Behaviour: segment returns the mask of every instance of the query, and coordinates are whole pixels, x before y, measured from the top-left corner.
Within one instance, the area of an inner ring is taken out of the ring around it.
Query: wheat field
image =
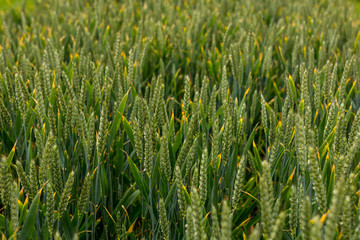
[[[0,233],[1,239],[145,239],[228,240],[232,239],[267,240],[355,240],[360,239],[359,185],[360,159],[360,20],[351,3],[344,0],[263,0],[259,1],[211,0],[95,0],[34,0],[0,11]]]

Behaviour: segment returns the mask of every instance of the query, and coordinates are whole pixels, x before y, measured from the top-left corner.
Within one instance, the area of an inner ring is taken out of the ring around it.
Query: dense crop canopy
[[[1,13],[0,43],[0,236],[4,239],[218,239],[316,239],[360,239],[359,189],[360,105],[360,77],[359,21],[345,0],[301,1],[273,0],[254,1],[216,0],[181,1],[165,0],[136,1],[39,0],[18,9],[10,9]]]

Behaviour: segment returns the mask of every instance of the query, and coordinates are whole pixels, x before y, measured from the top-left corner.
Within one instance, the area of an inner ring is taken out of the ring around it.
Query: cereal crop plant
[[[360,155],[360,51],[359,47],[360,23],[349,2],[342,0],[264,1],[206,0],[191,1],[89,0],[34,0],[30,9],[25,1],[21,8],[1,10],[0,43],[0,230],[2,239],[221,239],[304,239],[360,239],[359,187]]]

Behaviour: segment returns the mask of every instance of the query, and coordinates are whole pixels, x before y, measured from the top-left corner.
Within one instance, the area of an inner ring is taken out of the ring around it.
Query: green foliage
[[[24,1],[22,8],[1,11],[0,46],[0,232],[2,239],[279,239],[359,239],[360,231],[359,197],[360,97],[360,76],[359,20],[345,0],[311,1],[237,1],[229,0],[169,1],[114,1],[68,1]]]

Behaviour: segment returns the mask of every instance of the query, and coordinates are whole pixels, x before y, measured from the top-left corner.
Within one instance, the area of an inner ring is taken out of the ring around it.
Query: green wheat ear
[[[35,197],[35,192],[33,192],[33,189],[27,176],[23,169],[22,165],[21,165],[20,161],[16,161],[16,170],[18,175],[20,179],[20,181],[24,189],[26,194],[28,195],[31,200]]]
[[[353,58],[350,59],[346,61],[342,77],[340,81],[339,91],[338,100],[341,101],[342,101],[342,98],[345,97],[345,93],[346,83],[348,79],[350,71],[351,71],[352,64],[353,62]]]
[[[230,240],[232,235],[232,214],[228,205],[227,201],[224,201],[222,206],[221,221],[221,235],[220,239],[223,240]]]
[[[52,149],[55,143],[55,138],[52,132],[50,132],[46,142],[45,148],[44,148],[40,158],[39,177],[39,182],[41,185],[47,181],[49,175],[50,169],[51,171],[50,164],[51,164],[54,152],[53,149]]]
[[[2,184],[0,184],[0,191],[1,201],[4,205],[5,206],[11,204],[10,201],[11,200],[10,198],[12,191],[12,179],[9,167],[7,164],[6,159],[3,157],[1,157],[0,168],[0,172],[1,176],[0,177],[2,181]]]
[[[136,117],[133,121],[133,127],[132,127],[134,135],[135,147],[136,154],[137,156],[140,160],[141,162],[143,159],[143,144],[142,142],[143,134],[141,131],[141,130],[138,119]]]
[[[261,199],[260,206],[262,222],[262,227],[266,235],[269,236],[271,235],[271,229],[275,222],[273,218],[273,204],[274,206],[273,190],[271,174],[270,169],[270,165],[267,161],[263,161],[262,164],[262,169],[263,173],[260,177],[259,183],[259,187]]]
[[[218,214],[215,206],[213,204],[212,207],[211,215],[212,225],[212,233],[211,240],[220,239],[220,226],[218,218]]]
[[[48,230],[51,237],[52,234],[55,221],[56,221],[54,212],[55,208],[55,193],[53,190],[53,189],[52,185],[49,184],[46,189],[47,189],[46,206],[46,218],[48,225]]]
[[[201,203],[201,201],[198,190],[193,187],[191,189],[191,201],[192,211],[193,213],[192,220],[194,228],[194,239],[202,239],[207,236],[204,228],[203,227],[203,221],[202,223],[203,215],[203,207]]]
[[[186,235],[187,239],[196,239],[195,234],[195,227],[194,227],[192,219],[193,215],[193,210],[191,205],[189,205],[186,210],[186,222],[187,222],[185,226],[186,228]]]
[[[187,206],[186,202],[185,195],[183,187],[183,183],[181,174],[180,169],[178,165],[176,165],[175,170],[175,178],[177,191],[177,195],[178,203],[180,210],[180,215],[183,219],[187,213],[186,206]]]
[[[117,239],[123,239],[126,235],[125,222],[121,219],[121,215],[120,211],[117,211],[116,216],[116,223],[115,228]]]
[[[12,120],[10,114],[10,113],[6,107],[4,103],[2,98],[0,98],[0,119],[3,125],[5,125],[7,122],[10,126],[11,127],[13,123],[12,124]]]
[[[301,99],[303,99],[306,107],[309,106],[311,106],[309,90],[309,77],[308,70],[304,69],[304,65],[302,64],[300,68],[300,72],[301,76],[300,81],[301,79]]]
[[[58,216],[59,221],[65,212],[68,204],[72,189],[74,181],[74,171],[71,171],[69,175],[65,185],[65,187],[60,197],[59,205],[58,206],[58,211],[59,213]]]
[[[196,151],[197,151],[198,142],[198,138],[196,138],[193,141],[192,145],[186,156],[185,161],[184,159],[185,168],[185,172],[184,179],[187,179],[192,168],[195,160]]]
[[[167,133],[167,126],[166,124],[163,128],[163,135],[161,139],[160,156],[160,166],[161,172],[163,172],[168,180],[170,180],[172,172],[170,161],[169,151],[169,147]]]
[[[208,112],[209,124],[212,126],[214,126],[214,122],[216,117],[216,107],[217,89],[217,85],[214,85],[211,95],[209,104],[208,108]]]
[[[191,186],[190,184],[191,188],[193,188],[198,189],[199,187],[199,163],[197,163],[199,162],[195,163],[193,169],[191,179]]]
[[[315,108],[318,109],[320,108],[321,102],[321,83],[320,79],[322,74],[320,73],[323,73],[318,71],[316,72],[315,83],[315,87],[314,98]]]
[[[280,239],[282,238],[282,234],[284,222],[286,215],[283,211],[277,218],[274,225],[269,239],[272,240]]]
[[[343,208],[341,218],[342,234],[345,240],[346,239],[351,239],[351,237],[353,233],[353,202],[350,194],[347,194],[343,202]]]
[[[224,114],[225,121],[224,126],[224,130],[222,138],[222,159],[224,163],[225,166],[227,162],[230,154],[230,149],[232,145],[233,138],[232,131],[232,127],[233,125],[231,119],[230,107],[228,104],[224,104],[224,109],[225,107]]]
[[[169,226],[166,209],[164,201],[162,198],[160,198],[159,203],[159,211],[161,231],[163,235],[163,239],[165,240],[169,239]]]
[[[206,146],[205,147],[203,150],[202,159],[201,157],[200,166],[200,180],[199,187],[200,195],[201,205],[204,206],[207,198],[207,192],[208,188],[207,184],[208,172],[207,174],[208,160],[208,152]]]
[[[306,240],[310,240],[311,238],[311,227],[310,223],[311,215],[311,204],[310,199],[307,195],[304,200],[303,198],[303,202],[302,204],[303,208],[301,212],[300,220],[300,224],[301,232],[302,239]]]
[[[153,146],[152,135],[149,122],[148,124],[147,122],[145,125],[144,140],[145,140],[144,157],[144,170],[145,172],[148,176],[150,178],[152,172],[153,164],[154,151]]]
[[[207,113],[208,111],[207,112],[208,106],[208,87],[209,81],[208,83],[207,78],[208,77],[204,76],[202,82],[201,92],[200,94],[201,104],[204,111],[205,112]]]
[[[306,146],[305,129],[303,121],[299,114],[296,114],[295,121],[295,140],[296,154],[300,167],[300,169],[303,176],[307,168],[307,150]]]
[[[83,184],[81,188],[81,192],[79,197],[77,205],[78,207],[78,216],[79,218],[85,213],[88,201],[89,201],[90,190],[92,181],[92,175],[88,173],[87,173]]]
[[[311,238],[315,240],[322,240],[322,224],[319,216],[318,215],[314,217],[312,221],[313,221],[311,228]]]
[[[225,103],[227,100],[227,93],[229,85],[227,77],[227,73],[226,66],[223,66],[222,68],[222,72],[220,86],[220,96],[223,103]]]
[[[262,94],[260,95],[261,97],[261,124],[263,128],[266,135],[267,137],[269,128],[268,123],[268,116],[266,104],[265,100]]]
[[[326,219],[325,226],[325,239],[331,239],[335,236],[338,224],[338,221],[343,203],[344,197],[344,182],[345,184],[344,176],[341,176],[341,177],[337,182],[335,187],[333,191],[333,196],[330,205],[330,210]]]
[[[290,195],[290,201],[289,218],[290,228],[292,237],[295,238],[296,236],[297,228],[299,221],[299,216],[300,212],[299,207],[302,196],[301,197],[300,199],[299,195],[300,189],[298,189],[302,186],[298,186],[292,185]]]
[[[13,229],[14,232],[18,227],[19,222],[18,205],[18,200],[19,194],[18,183],[17,185],[16,181],[14,181],[9,184],[11,184],[10,189],[11,187],[11,190],[8,194],[10,193],[9,201],[10,203],[10,207],[11,221]]]
[[[317,153],[316,153],[314,148],[313,147],[309,147],[308,152],[309,165],[310,173],[310,177],[313,182],[313,187],[315,191],[315,194],[318,205],[318,210],[319,208],[320,213],[324,213],[326,210],[326,191],[325,187],[323,183],[322,176],[320,172],[319,166],[317,158]]]
[[[55,144],[52,149],[52,153],[50,165],[51,178],[55,189],[59,194],[62,192],[63,188],[62,184],[61,169],[60,162],[59,151],[57,145]]]
[[[243,189],[243,186],[245,182],[246,164],[246,160],[245,156],[242,156],[240,160],[236,174],[234,185],[234,189],[232,195],[232,207],[233,209],[237,209],[239,207],[240,201],[241,193]]]
[[[22,120],[25,121],[25,120],[27,113],[27,109],[26,102],[28,99],[27,95],[27,91],[25,88],[25,84],[23,81],[23,80],[22,76],[17,73],[15,75],[15,83],[16,105],[20,112]]]
[[[290,147],[291,147],[290,143],[293,132],[295,125],[295,114],[293,108],[290,108],[290,109],[287,116],[286,121],[287,124],[285,130],[284,143]]]

